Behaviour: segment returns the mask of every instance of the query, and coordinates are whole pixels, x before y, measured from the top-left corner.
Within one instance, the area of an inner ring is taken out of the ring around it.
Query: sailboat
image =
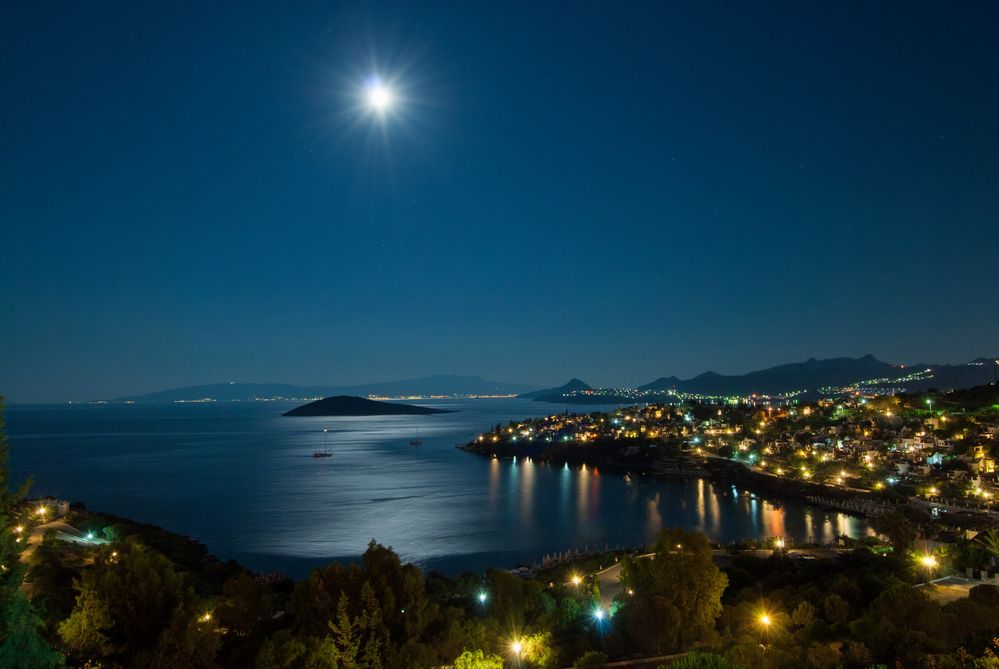
[[[419,434],[418,430],[417,433],[416,437],[415,437],[409,441],[409,445],[413,446],[417,446],[422,444],[423,442],[419,435]]]
[[[315,458],[328,458],[332,457],[332,452],[329,450],[327,437],[328,435],[328,428],[323,428],[324,438],[324,447],[322,451],[314,451],[313,456]]]

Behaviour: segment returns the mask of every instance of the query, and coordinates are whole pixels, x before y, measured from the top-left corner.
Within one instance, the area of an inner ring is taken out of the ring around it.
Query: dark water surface
[[[15,480],[34,475],[33,496],[48,495],[85,502],[88,507],[155,524],[202,541],[221,559],[233,558],[257,570],[279,570],[298,577],[327,560],[357,557],[372,538],[395,548],[405,560],[449,572],[536,561],[546,553],[589,546],[633,546],[651,540],[661,527],[676,526],[701,530],[717,540],[780,536],[829,540],[840,534],[859,536],[870,532],[865,521],[842,514],[826,512],[790,499],[767,501],[727,486],[699,480],[679,481],[625,480],[622,476],[592,469],[492,460],[456,450],[455,445],[499,422],[557,411],[562,407],[522,400],[443,400],[418,403],[459,411],[443,415],[342,418],[281,417],[294,403],[264,402],[144,405],[76,405],[12,406],[7,409],[7,431],[12,444],[11,467]],[[332,459],[314,459],[312,453],[323,448],[323,428],[328,427]],[[423,445],[408,445],[417,436]]]

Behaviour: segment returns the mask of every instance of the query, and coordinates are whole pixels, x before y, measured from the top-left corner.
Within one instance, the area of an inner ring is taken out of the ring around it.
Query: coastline
[[[798,500],[816,507],[867,519],[872,519],[891,510],[908,506],[908,499],[903,504],[886,496],[853,490],[847,491],[816,482],[780,479],[751,470],[742,463],[718,457],[703,457],[693,458],[683,455],[652,460],[621,460],[610,454],[591,451],[574,457],[564,454],[555,455],[525,448],[516,453],[493,453],[484,451],[473,443],[456,445],[459,450],[482,457],[508,460],[525,457],[555,465],[585,466],[590,465],[624,475],[634,474],[657,480],[693,479],[699,478],[711,481],[733,483],[751,492]]]

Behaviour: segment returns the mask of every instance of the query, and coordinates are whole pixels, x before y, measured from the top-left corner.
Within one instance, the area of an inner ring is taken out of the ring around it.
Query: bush
[[[687,654],[681,658],[669,665],[662,665],[658,669],[739,669],[723,657],[712,653],[693,652]]]
[[[608,658],[606,654],[598,651],[589,651],[575,661],[573,665],[573,669],[595,669],[604,666]]]

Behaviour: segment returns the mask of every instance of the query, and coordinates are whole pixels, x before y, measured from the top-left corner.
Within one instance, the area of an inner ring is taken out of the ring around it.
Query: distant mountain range
[[[634,389],[596,389],[576,377],[558,388],[534,390],[527,386],[491,381],[477,376],[437,375],[405,380],[349,386],[304,386],[276,383],[229,383],[193,386],[117,398],[113,402],[171,402],[204,400],[225,401],[242,401],[276,399],[309,400],[339,395],[396,397],[442,395],[517,395],[522,398],[557,403],[598,404],[643,401],[642,397],[659,392],[673,391],[683,394],[714,396],[778,395],[797,392],[806,397],[816,397],[821,391],[853,386],[899,391],[945,390],[972,387],[993,381],[998,369],[994,358],[979,358],[964,364],[952,365],[928,364],[900,365],[883,362],[869,354],[859,358],[834,358],[787,364],[738,375],[724,375],[709,371],[689,379],[662,377]]]
[[[305,386],[277,383],[229,383],[202,385],[163,390],[146,394],[120,397],[108,400],[114,402],[175,402],[205,400],[224,401],[246,401],[272,399],[284,399],[299,400],[321,398],[339,395],[362,396],[376,395],[392,397],[442,395],[513,395],[529,390],[530,386],[502,383],[475,376],[443,375],[435,375],[414,379],[349,386]]]
[[[901,391],[944,390],[967,388],[993,382],[998,368],[994,358],[979,358],[964,364],[954,365],[927,364],[899,365],[883,362],[869,354],[859,358],[835,358],[787,364],[738,375],[724,375],[709,371],[689,379],[681,379],[675,376],[663,377],[632,390],[594,389],[580,379],[573,379],[562,387],[520,394],[520,397],[555,403],[623,403],[641,401],[642,394],[670,391],[695,395],[718,396],[778,395],[797,392],[810,397],[835,389],[850,387]]]

